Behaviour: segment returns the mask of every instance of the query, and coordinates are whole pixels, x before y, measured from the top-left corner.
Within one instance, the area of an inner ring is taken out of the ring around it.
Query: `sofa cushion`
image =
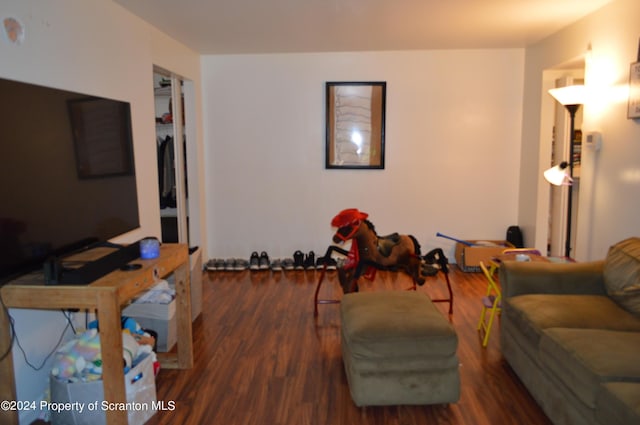
[[[601,423],[610,425],[623,424],[636,424],[640,423],[640,383],[624,382],[614,382],[604,384],[600,393],[597,399],[597,404],[596,415]]]
[[[531,294],[516,296],[505,300],[505,308],[503,314],[507,316],[521,332],[532,347],[538,347],[541,334],[543,330],[551,328],[577,328],[640,332],[640,319],[621,308],[607,296],[591,295],[564,295]]]
[[[584,403],[591,408],[596,408],[596,401],[602,383],[613,381],[635,381],[640,383],[640,362],[637,357],[640,352],[640,332],[622,332],[592,329],[551,328],[543,332],[539,348],[541,365],[548,370],[550,374],[560,381]]]
[[[605,285],[608,295],[621,305],[622,307],[635,314],[640,316],[640,238],[634,237],[622,241],[611,247],[606,258],[604,268],[604,279]]]

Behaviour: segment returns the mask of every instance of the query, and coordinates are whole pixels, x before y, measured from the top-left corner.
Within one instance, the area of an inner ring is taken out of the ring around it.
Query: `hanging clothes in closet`
[[[160,208],[176,208],[177,204],[176,195],[174,161],[174,146],[173,137],[169,136],[162,138],[158,138],[158,164],[159,182],[160,204]]]

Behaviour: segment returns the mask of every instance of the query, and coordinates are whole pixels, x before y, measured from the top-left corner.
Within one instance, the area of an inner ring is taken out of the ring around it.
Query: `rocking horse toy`
[[[331,226],[338,228],[333,237],[333,243],[340,244],[351,239],[351,247],[349,251],[334,245],[330,246],[324,256],[326,260],[335,252],[347,257],[344,265],[338,268],[338,278],[344,293],[356,292],[359,288],[358,281],[361,276],[373,281],[377,270],[403,271],[413,279],[413,285],[410,289],[416,290],[417,285],[423,286],[427,277],[436,275],[440,270],[445,274],[449,295],[449,299],[434,299],[433,302],[449,302],[449,314],[452,314],[453,297],[448,276],[448,261],[440,248],[436,248],[425,255],[421,257],[420,246],[416,238],[411,235],[403,235],[396,233],[385,236],[380,236],[376,233],[374,225],[368,220],[368,214],[352,208],[342,211],[332,219]],[[337,303],[337,300],[318,300],[318,294],[323,281],[326,270],[326,264],[322,270],[316,289],[315,295],[314,316],[318,315],[317,304]]]

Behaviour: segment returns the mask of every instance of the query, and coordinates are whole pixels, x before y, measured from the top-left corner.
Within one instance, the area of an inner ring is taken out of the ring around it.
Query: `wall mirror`
[[[384,169],[385,139],[386,82],[326,82],[326,160],[325,169]]]

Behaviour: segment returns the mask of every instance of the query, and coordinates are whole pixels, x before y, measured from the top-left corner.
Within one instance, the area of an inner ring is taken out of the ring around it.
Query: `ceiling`
[[[278,53],[439,49],[518,48],[535,43],[613,0],[172,0],[112,0],[192,49],[202,54]]]

